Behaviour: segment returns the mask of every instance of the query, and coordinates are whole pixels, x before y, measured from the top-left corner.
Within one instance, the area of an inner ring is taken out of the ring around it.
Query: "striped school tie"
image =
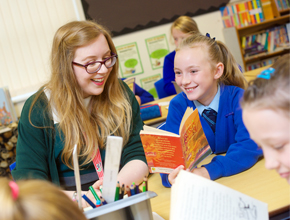
[[[217,112],[214,110],[210,108],[209,109],[205,109],[202,113],[202,116],[207,122],[210,126],[214,133],[215,133],[215,127],[217,115]]]

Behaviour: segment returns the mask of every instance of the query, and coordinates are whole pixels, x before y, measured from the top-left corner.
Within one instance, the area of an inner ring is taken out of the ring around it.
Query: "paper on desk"
[[[168,101],[166,102],[159,102],[158,105],[161,106],[168,106],[170,102]]]
[[[190,219],[209,220],[207,219],[216,220],[233,220],[237,219],[242,220],[265,220],[269,219],[268,214],[268,205],[260,201],[239,192],[215,182],[196,175],[186,171],[181,170],[176,179],[175,184],[173,184],[171,191],[171,197],[170,220],[183,220]]]
[[[105,161],[104,174],[103,185],[102,196],[107,202],[108,203],[114,202],[117,181],[117,177],[120,165],[120,160],[121,156],[123,139],[122,137],[112,136],[108,136],[107,139],[106,152]]]

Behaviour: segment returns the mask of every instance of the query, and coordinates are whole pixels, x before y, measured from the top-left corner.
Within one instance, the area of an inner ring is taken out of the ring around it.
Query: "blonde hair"
[[[57,115],[60,120],[59,126],[64,135],[65,139],[64,148],[62,152],[62,160],[68,167],[73,168],[72,163],[72,156],[74,144],[78,145],[78,153],[81,157],[82,165],[87,164],[92,161],[92,157],[94,156],[96,147],[103,148],[105,147],[107,136],[112,135],[123,137],[123,146],[127,143],[129,138],[132,113],[132,109],[127,92],[118,79],[118,58],[116,63],[112,68],[102,93],[97,96],[92,96],[89,105],[91,112],[88,111],[83,102],[82,90],[77,81],[73,70],[72,63],[76,49],[89,44],[101,35],[104,35],[110,48],[111,52],[117,54],[116,49],[109,33],[104,27],[92,21],[73,21],[59,28],[54,36],[51,54],[51,79],[45,86],[50,92],[50,99],[48,104],[56,109]]]
[[[283,112],[286,117],[290,118],[290,58],[290,54],[287,54],[278,59],[272,66],[275,70],[271,75],[270,79],[258,78],[254,80],[250,81],[249,86],[246,90],[244,94],[243,99],[241,103],[243,109],[248,108],[266,109],[270,109]]]
[[[186,34],[186,33],[195,32],[200,32],[197,24],[191,17],[187,16],[180,16],[174,21],[171,27],[171,31],[172,33],[172,29],[176,29],[181,31],[182,32]]]
[[[86,218],[82,211],[78,208],[77,203],[75,203],[64,193],[57,187],[51,183],[47,181],[41,180],[21,180],[17,182],[17,184],[19,191],[18,195],[13,198],[13,188],[9,186],[10,180],[2,177],[0,180],[0,202],[1,200],[0,209],[0,220],[36,220],[40,219],[51,220],[61,220],[65,219],[76,220],[86,220]]]
[[[247,82],[244,77],[238,66],[238,65],[233,56],[226,46],[221,42],[211,38],[203,35],[199,33],[195,33],[190,35],[182,41],[176,51],[178,51],[184,48],[191,47],[189,48],[200,47],[205,48],[208,53],[208,58],[213,69],[217,63],[221,62],[224,66],[224,70],[222,75],[217,82],[226,85],[231,85],[239,87],[245,89],[247,84]]]

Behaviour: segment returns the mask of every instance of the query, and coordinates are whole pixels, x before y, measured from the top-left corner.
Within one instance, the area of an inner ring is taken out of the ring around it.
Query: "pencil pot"
[[[147,192],[140,193],[121,200],[116,201],[87,211],[86,210],[85,214],[88,220],[106,220],[110,219],[115,220],[113,219],[124,220],[153,220],[150,198],[157,196],[156,192],[149,191],[145,191]]]

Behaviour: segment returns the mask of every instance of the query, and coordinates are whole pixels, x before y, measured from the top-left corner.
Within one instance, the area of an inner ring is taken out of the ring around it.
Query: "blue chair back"
[[[161,79],[155,82],[154,85],[157,92],[158,98],[160,99],[168,96],[164,89],[164,82],[162,77]]]

